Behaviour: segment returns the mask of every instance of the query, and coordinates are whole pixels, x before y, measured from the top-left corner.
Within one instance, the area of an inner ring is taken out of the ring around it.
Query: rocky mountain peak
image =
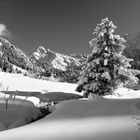
[[[33,53],[33,55],[37,60],[42,58],[45,57],[45,56],[47,52],[47,51],[43,46],[39,46],[36,51],[36,52]]]
[[[35,52],[33,54],[34,57],[37,61],[39,63],[45,64],[56,69],[63,70],[61,71],[66,71],[66,70],[68,66],[73,64],[74,65],[79,66],[81,65],[80,60],[79,58],[75,58],[71,56],[58,53],[55,52],[49,49],[44,48],[43,46],[39,46]]]

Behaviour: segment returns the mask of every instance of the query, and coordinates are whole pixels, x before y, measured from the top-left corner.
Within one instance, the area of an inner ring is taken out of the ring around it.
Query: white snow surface
[[[79,93],[75,91],[77,85],[76,84],[72,84],[66,83],[56,82],[41,80],[28,77],[22,75],[6,73],[2,72],[0,72],[0,78],[1,90],[8,88],[8,91],[21,91],[34,92],[38,92],[44,94],[42,93],[51,92],[59,92],[70,93],[82,95],[82,93]],[[38,98],[34,97],[28,97],[27,100],[31,101],[36,105],[38,104],[40,100]],[[25,99],[25,97],[19,96],[17,96],[18,98]],[[0,95],[3,96],[3,94]]]
[[[129,89],[129,90],[125,88],[121,88],[117,90],[115,95],[106,96],[105,97],[98,97],[93,99],[87,100],[82,99],[78,100],[64,101],[58,104],[55,111],[42,119],[27,125],[13,129],[8,130],[0,132],[0,139],[5,140],[50,140],[126,140],[139,140],[140,138],[139,124],[140,124],[140,91],[136,91]],[[80,94],[75,91],[77,85],[75,84],[61,83],[45,81],[22,76],[20,75],[4,73],[0,73],[0,82],[3,87],[9,87],[9,90],[30,91],[42,92],[48,91],[53,92],[60,92]],[[15,122],[15,126],[24,124],[24,120],[19,120],[19,122]],[[0,128],[2,129],[6,126],[0,121]]]
[[[18,90],[23,91],[37,91],[42,92],[47,90],[49,92],[61,92],[70,93],[81,94],[75,91],[77,85],[76,84],[72,84],[59,82],[46,81],[44,80],[36,79],[24,76],[16,74],[12,74],[8,73],[0,72],[0,83],[1,83],[3,87],[7,88],[7,86],[9,91],[13,90],[14,91]]]
[[[120,88],[116,90],[114,94],[115,95],[108,95],[104,96],[105,98],[116,99],[131,99],[140,98],[140,90],[136,90],[125,88]]]
[[[3,90],[7,88],[8,88],[8,91],[25,91],[30,93],[31,92],[37,92],[43,94],[47,92],[58,92],[71,93],[81,95],[83,94],[76,91],[75,90],[77,86],[77,84],[64,83],[60,82],[55,82],[43,80],[37,79],[32,78],[17,74],[13,74],[2,72],[0,72],[0,85],[3,85],[0,87],[2,91]],[[114,95],[108,95],[104,96],[105,98],[116,99],[131,99],[140,98],[140,92],[139,90],[135,90],[124,88],[118,88],[120,89],[116,90]],[[34,97],[28,97],[27,100],[31,101],[36,105],[38,104],[40,100],[38,98]],[[25,99],[25,97],[19,96],[16,97],[18,98]],[[2,92],[0,95],[1,96],[3,96]]]
[[[136,99],[132,99],[128,101],[126,100],[113,100],[100,98],[96,100],[80,100],[66,101],[62,102],[56,106],[56,110],[51,114],[36,122],[13,129],[0,132],[0,138],[3,140],[30,140],[126,140],[135,140],[140,138],[140,132],[138,129],[137,124],[138,122],[131,118],[134,116],[140,114],[138,109],[134,111],[133,106],[135,102],[136,104]]]

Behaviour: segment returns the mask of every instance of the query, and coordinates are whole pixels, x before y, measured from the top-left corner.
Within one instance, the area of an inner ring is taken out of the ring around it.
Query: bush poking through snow
[[[138,78],[134,75],[136,75],[140,74],[140,71],[132,69],[130,69],[131,65],[129,63],[133,60],[126,57],[122,54],[125,47],[127,47],[123,44],[125,43],[125,39],[120,37],[119,35],[113,35],[114,31],[117,27],[113,24],[113,22],[108,20],[108,18],[106,18],[102,20],[101,24],[97,24],[97,26],[94,31],[93,36],[94,34],[94,39],[92,39],[89,43],[91,47],[92,51],[92,53],[88,56],[87,60],[84,65],[81,72],[81,76],[79,77],[78,86],[76,90],[80,93],[82,90],[87,97],[89,93],[92,93],[100,95],[113,94],[114,90],[121,86],[127,85],[128,84],[133,85],[138,83]]]
[[[49,114],[53,112],[55,110],[55,106],[53,102],[41,102],[37,105],[35,106],[38,107],[42,114],[40,117],[40,118],[44,117]]]

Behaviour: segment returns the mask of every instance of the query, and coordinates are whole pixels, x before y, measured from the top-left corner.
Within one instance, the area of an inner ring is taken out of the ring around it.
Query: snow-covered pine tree
[[[117,27],[113,24],[113,22],[108,20],[108,18],[102,19],[101,24],[97,24],[97,26],[94,31],[93,36],[94,34],[94,39],[92,39],[89,43],[91,47],[92,51],[92,52],[88,57],[83,67],[79,77],[78,86],[76,89],[76,91],[80,92],[84,91],[84,95],[89,95],[90,93],[95,94],[101,95],[112,94],[118,87],[123,86],[129,84],[133,85],[138,83],[138,79],[136,75],[140,74],[140,71],[129,68],[132,66],[129,63],[134,60],[128,58],[123,55],[123,51],[126,46],[124,45],[125,41],[125,39],[120,37],[119,35],[113,35],[114,31]]]

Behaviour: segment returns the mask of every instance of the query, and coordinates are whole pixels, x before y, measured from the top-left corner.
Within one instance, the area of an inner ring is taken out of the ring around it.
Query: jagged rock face
[[[37,60],[41,58],[45,57],[46,53],[46,49],[44,47],[40,46],[37,48],[37,51],[33,53],[33,55]]]
[[[81,64],[80,59],[75,57],[75,58],[70,56],[54,52],[41,46],[40,45],[36,52],[33,53],[34,58],[36,59],[38,63],[42,64],[46,64],[47,66],[52,67],[56,69],[63,70],[61,71],[66,71],[66,70],[69,65],[73,65],[80,66]]]

